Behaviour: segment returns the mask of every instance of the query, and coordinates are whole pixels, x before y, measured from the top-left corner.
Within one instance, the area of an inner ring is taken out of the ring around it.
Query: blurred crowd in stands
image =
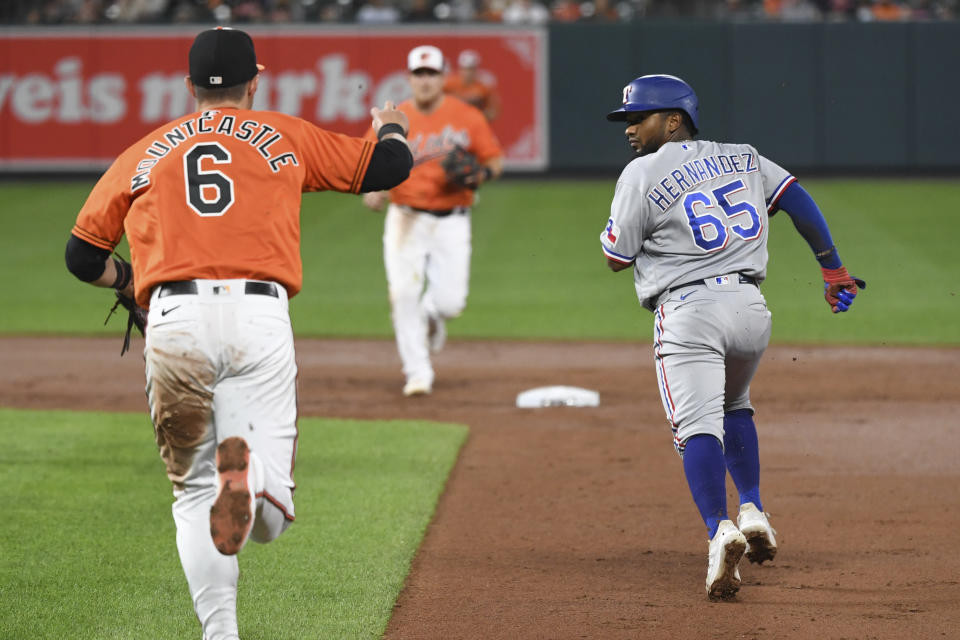
[[[550,22],[627,22],[636,20],[693,18],[706,20],[803,22],[822,21],[923,21],[955,19],[960,0],[0,0],[0,23],[39,25],[131,23],[210,23],[227,24],[315,22],[376,24],[462,22],[538,25]]]

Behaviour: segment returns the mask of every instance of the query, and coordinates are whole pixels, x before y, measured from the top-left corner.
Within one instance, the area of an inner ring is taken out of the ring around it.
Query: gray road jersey
[[[786,170],[758,154],[752,146],[698,140],[666,143],[655,153],[637,158],[625,167],[617,183],[607,227],[601,235],[602,247],[608,258],[628,264],[635,261],[634,272],[636,290],[642,305],[651,310],[660,292],[670,287],[697,279],[738,272],[763,280],[766,273],[767,255],[768,212],[776,203],[782,193],[795,179]]]

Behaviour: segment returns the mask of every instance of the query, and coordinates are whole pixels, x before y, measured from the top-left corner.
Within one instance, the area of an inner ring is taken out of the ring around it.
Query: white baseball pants
[[[432,385],[434,375],[427,342],[427,317],[434,316],[446,319],[458,316],[465,307],[468,293],[471,250],[471,221],[469,213],[455,213],[441,217],[392,204],[387,209],[383,239],[385,264],[396,342],[406,380],[422,380]]]
[[[177,547],[198,618],[206,640],[236,639],[237,635],[236,595],[239,571],[237,557],[220,555],[211,540],[209,515],[217,492],[215,454],[218,443],[229,436],[242,436],[248,443],[255,472],[255,519],[250,538],[259,542],[268,542],[279,536],[294,519],[292,475],[297,443],[296,364],[285,288],[273,284],[277,297],[246,292],[244,280],[196,280],[196,294],[160,296],[162,285],[153,291],[145,343],[147,394],[159,450],[174,488],[175,501],[172,508],[177,530]]]

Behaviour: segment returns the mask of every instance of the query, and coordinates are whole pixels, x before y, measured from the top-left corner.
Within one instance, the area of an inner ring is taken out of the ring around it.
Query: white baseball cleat
[[[216,461],[218,493],[215,501],[210,510],[210,533],[215,546],[222,555],[236,555],[241,549],[247,540],[254,521],[255,491],[255,481],[250,449],[242,437],[230,437],[223,440],[218,446],[216,453]]]
[[[445,319],[440,316],[434,316],[432,315],[428,317],[428,343],[430,351],[434,352],[438,352],[442,350],[445,344],[447,335]]]
[[[753,503],[749,502],[741,505],[738,517],[738,528],[745,537],[749,547],[746,553],[748,560],[753,563],[761,564],[765,561],[774,559],[778,549],[775,537],[776,532],[770,524],[768,519],[769,515],[758,510]]]
[[[432,392],[432,383],[427,380],[418,378],[414,378],[407,381],[403,389],[403,395],[407,397],[414,396],[427,395]]]
[[[734,597],[741,585],[738,565],[746,549],[747,543],[745,536],[739,531],[730,519],[721,521],[714,537],[709,543],[708,566],[706,581],[706,589],[708,597],[712,600],[717,599],[730,599]]]

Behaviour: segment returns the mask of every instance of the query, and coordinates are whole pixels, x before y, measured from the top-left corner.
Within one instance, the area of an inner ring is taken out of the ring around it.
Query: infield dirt
[[[658,396],[649,344],[452,341],[435,359],[438,378],[431,397],[402,398],[398,359],[391,341],[297,340],[301,415],[438,420],[465,423],[471,430],[396,607],[385,637],[392,640],[716,638],[957,638],[960,632],[960,349],[809,347],[776,346],[769,349],[752,388],[761,447],[763,499],[781,543],[776,561],[760,566],[742,563],[743,587],[735,602],[711,603],[705,598],[706,534],[689,494]],[[140,342],[122,359],[117,339],[1,338],[4,366],[0,372],[0,406],[146,412]],[[600,391],[600,408],[516,409],[515,395],[526,388],[556,384],[582,386]]]

